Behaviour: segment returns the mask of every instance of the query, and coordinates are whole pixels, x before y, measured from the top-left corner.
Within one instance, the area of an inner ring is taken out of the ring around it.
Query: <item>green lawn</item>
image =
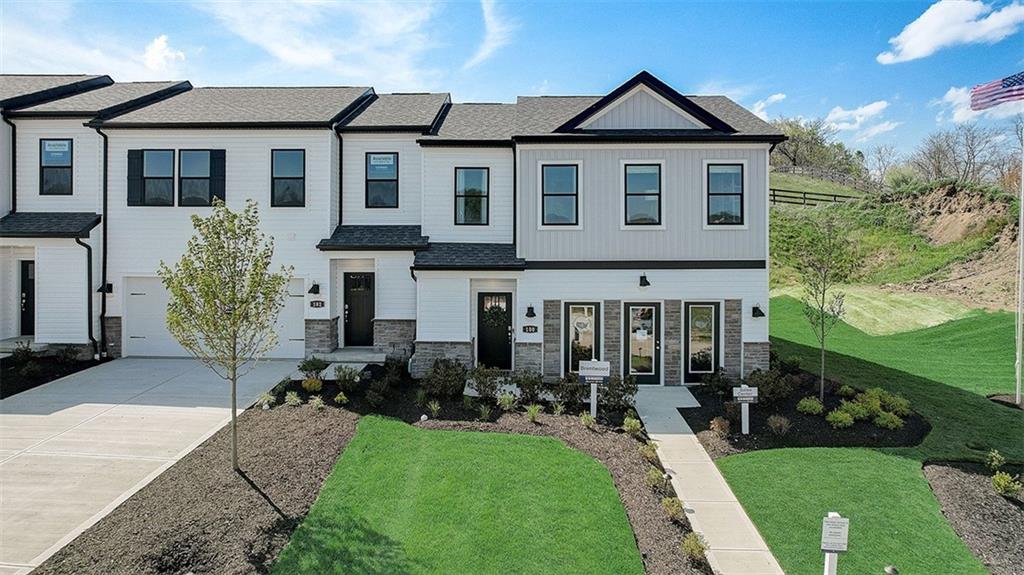
[[[845,324],[838,325],[831,339],[826,369],[828,377],[862,388],[877,386],[904,394],[934,427],[920,446],[905,448],[856,449],[850,448],[765,450],[718,459],[717,464],[788,574],[820,573],[820,518],[832,510],[851,517],[851,549],[841,559],[840,573],[880,573],[879,564],[893,563],[904,573],[984,573],[983,567],[953,535],[921,471],[923,462],[941,460],[981,460],[989,448],[997,448],[1011,461],[1024,462],[1024,413],[985,400],[982,394],[1013,389],[1013,317],[1006,313],[979,313],[930,328],[874,338]],[[817,373],[818,352],[797,300],[783,296],[771,300],[771,331],[773,348],[782,357],[799,356],[806,368]]]
[[[770,187],[780,189],[850,196],[862,196],[863,192],[840,184],[825,180],[799,175],[775,172],[770,172]]]
[[[360,420],[357,433],[338,461],[312,508],[280,556],[273,574],[316,573],[445,574],[568,573],[642,574],[643,566],[628,520],[608,471],[596,460],[554,439],[507,434],[422,430],[394,420],[369,415]]]

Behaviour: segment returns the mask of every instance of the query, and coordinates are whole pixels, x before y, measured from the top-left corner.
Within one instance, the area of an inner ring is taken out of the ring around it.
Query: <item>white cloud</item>
[[[944,122],[947,118],[956,123],[970,122],[980,118],[993,119],[1004,119],[1024,112],[1024,101],[1009,102],[981,111],[973,111],[970,106],[970,87],[950,87],[940,100],[933,100],[930,104],[942,107],[936,119],[940,123]]]
[[[884,133],[892,131],[897,127],[902,124],[902,122],[884,121],[866,128],[857,133],[855,138],[857,142],[864,142]]]
[[[880,64],[890,64],[928,57],[941,49],[958,45],[981,43],[994,44],[1016,33],[1024,21],[1024,6],[1017,0],[994,12],[992,5],[977,0],[942,0],[932,5],[919,17],[905,27],[900,34],[888,40],[893,50],[879,53],[876,58]]]
[[[786,94],[782,93],[777,93],[771,95],[763,100],[760,100],[755,103],[752,108],[752,112],[763,120],[768,120],[768,115],[766,109],[768,106],[786,99]]]
[[[173,66],[176,61],[185,61],[185,54],[180,51],[171,49],[168,45],[168,39],[167,35],[160,35],[147,45],[143,55],[143,60],[147,68],[154,71],[164,71]]]
[[[838,106],[834,107],[828,114],[825,119],[834,129],[843,131],[848,130],[859,130],[865,122],[879,115],[888,107],[889,103],[884,100],[880,100],[852,109],[848,110]]]
[[[509,43],[512,38],[512,34],[517,27],[516,23],[499,14],[494,0],[481,0],[481,5],[485,28],[485,34],[484,39],[477,51],[463,66],[464,70],[476,66],[491,57],[496,51]]]

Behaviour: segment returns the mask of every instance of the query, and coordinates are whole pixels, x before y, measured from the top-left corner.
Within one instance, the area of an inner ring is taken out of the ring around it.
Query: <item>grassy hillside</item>
[[[770,172],[770,187],[779,189],[851,196],[862,196],[863,193],[855,189],[839,184],[806,176],[791,174]]]

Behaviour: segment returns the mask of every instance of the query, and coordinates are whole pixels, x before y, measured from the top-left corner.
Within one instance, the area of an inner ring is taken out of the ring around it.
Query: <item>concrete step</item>
[[[48,350],[48,344],[42,343],[36,343],[31,336],[18,336],[0,340],[0,353],[9,354],[16,350],[18,347],[27,343],[32,351],[41,352]]]
[[[371,347],[351,347],[347,348],[341,348],[329,353],[318,353],[313,355],[317,357],[333,363],[337,363],[354,364],[358,363],[367,364],[378,364],[383,365],[385,362],[386,354]]]

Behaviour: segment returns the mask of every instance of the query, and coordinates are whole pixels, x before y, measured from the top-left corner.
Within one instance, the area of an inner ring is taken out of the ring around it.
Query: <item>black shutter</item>
[[[210,180],[211,202],[213,198],[218,198],[225,202],[225,189],[226,185],[225,166],[225,150],[210,150]]]
[[[127,206],[138,206],[143,205],[143,150],[128,150],[127,175],[128,175],[127,190]]]

